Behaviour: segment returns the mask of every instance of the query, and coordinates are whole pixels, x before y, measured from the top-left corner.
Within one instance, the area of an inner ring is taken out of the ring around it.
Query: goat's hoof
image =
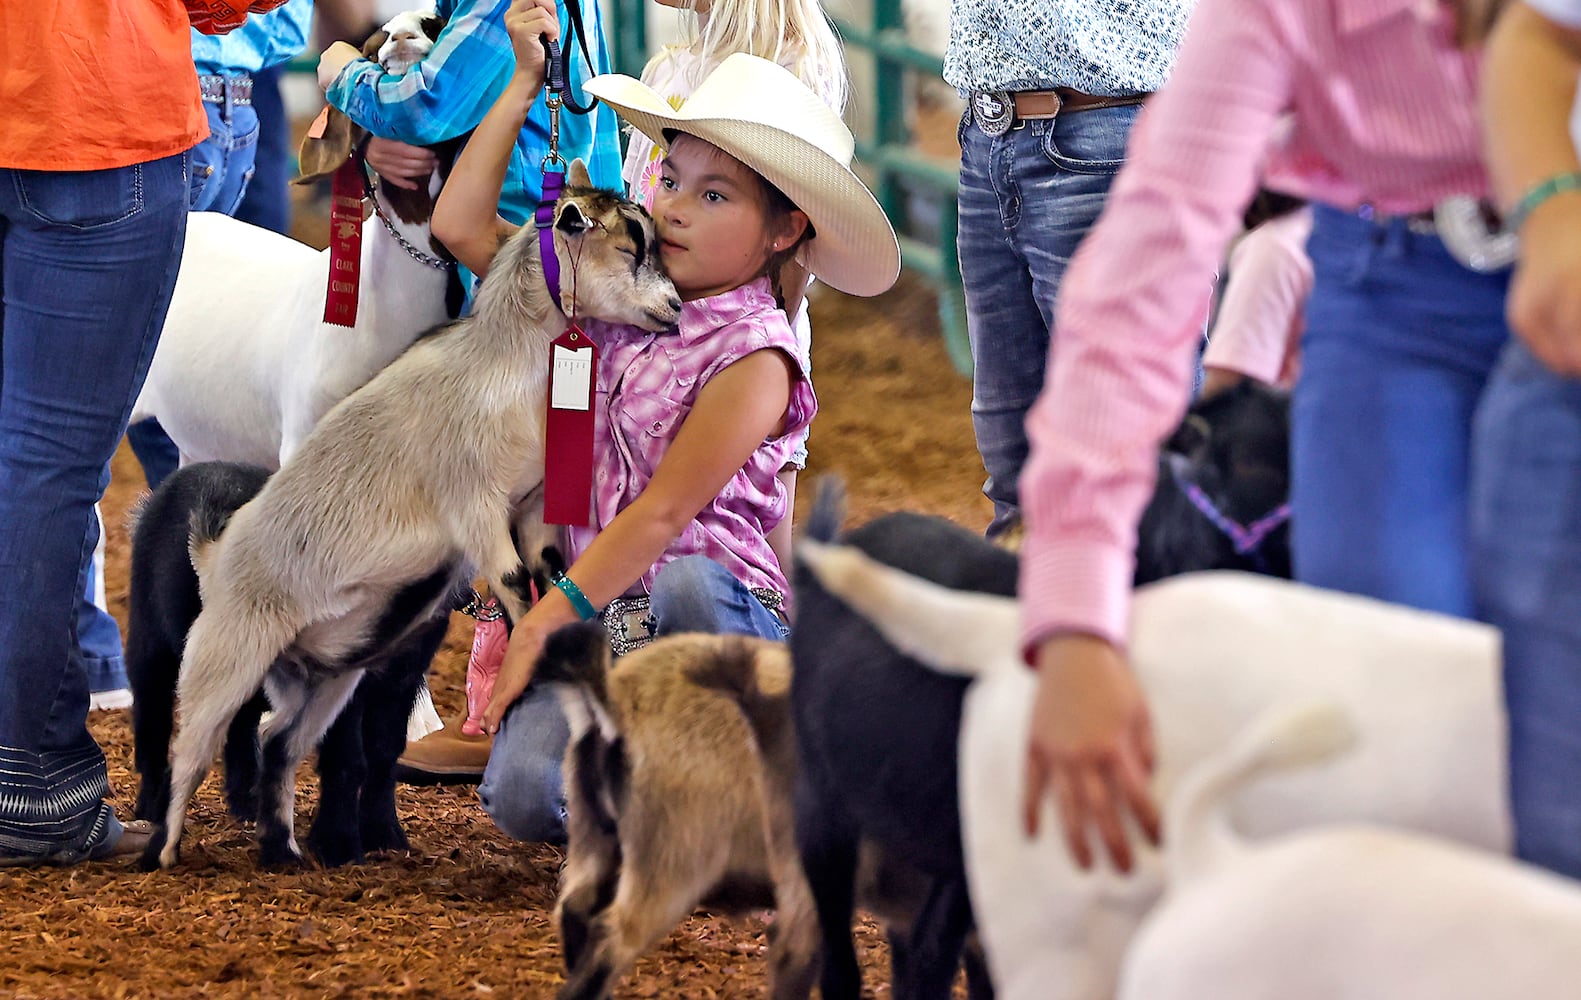
[[[239,823],[255,823],[258,817],[258,797],[254,794],[245,794],[227,795],[227,806],[230,813]]]
[[[315,837],[310,835],[308,842],[308,849],[316,860],[326,868],[335,868],[354,863],[359,864],[364,861],[364,848],[359,838],[346,836],[327,836]]]
[[[165,844],[165,837],[164,828],[156,828],[155,832],[143,849],[138,861],[138,869],[144,872],[152,872],[168,867],[162,860]],[[177,860],[178,851],[172,858],[172,863]]]
[[[377,824],[364,827],[362,834],[362,847],[365,853],[372,854],[389,852],[396,853],[411,851],[410,844],[399,824],[390,825]]]
[[[307,860],[296,850],[286,843],[278,844],[260,843],[259,868],[276,871],[293,871],[307,868]]]

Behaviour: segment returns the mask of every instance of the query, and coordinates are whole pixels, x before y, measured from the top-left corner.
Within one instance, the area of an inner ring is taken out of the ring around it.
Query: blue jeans
[[[1112,182],[1122,163],[1126,146],[1139,106],[1086,110],[1026,124],[993,139],[966,119],[962,121],[958,251],[974,366],[973,420],[977,443],[988,477],[983,491],[995,507],[989,537],[1007,530],[1019,517],[1018,480],[1029,451],[1024,419],[1042,389],[1059,286],[1069,261],[1102,210]]]
[[[233,216],[241,203],[254,173],[259,133],[259,117],[252,105],[236,105],[227,103],[204,103],[210,131],[210,136],[194,148],[189,207],[194,211],[214,211]]]
[[[561,767],[570,734],[557,695],[548,687],[530,686],[502,719],[479,790],[482,807],[500,829],[513,838],[528,841],[564,842],[566,813]],[[780,641],[790,633],[786,625],[722,567],[703,556],[687,556],[669,563],[657,575],[651,596],[651,609],[659,621],[658,633],[697,632],[750,635]]]
[[[1457,264],[1434,235],[1412,233],[1400,219],[1383,226],[1325,206],[1315,206],[1309,249],[1315,276],[1302,344],[1302,369],[1292,400],[1292,545],[1295,576],[1303,582],[1464,617],[1474,615],[1469,568],[1468,484],[1472,417],[1508,334],[1502,313],[1509,274],[1476,274]]]
[[[124,654],[118,625],[97,599],[103,572],[102,546],[96,544],[85,570],[83,598],[77,608],[77,630],[90,692],[96,693],[126,689],[130,685],[125,671]],[[103,522],[96,508],[95,525],[102,540]]]
[[[285,66],[277,65],[253,74],[252,107],[259,122],[253,176],[234,215],[238,220],[287,235],[291,226],[290,174],[293,166],[290,125],[284,105],[280,85]]]
[[[107,484],[107,468],[148,368],[175,282],[185,229],[188,157],[185,153],[122,168],[80,172],[48,172],[0,169],[0,266],[5,292],[0,309],[0,579],[5,579],[7,599],[0,608],[0,854],[70,862],[112,848],[121,831],[103,797],[108,788],[103,755],[87,730],[88,687],[76,626],[76,611],[98,530],[93,508]]]
[[[1507,710],[1509,718],[1511,799],[1518,857],[1573,877],[1581,877],[1581,382],[1553,375],[1518,342],[1511,342],[1495,371],[1476,417],[1473,440],[1471,523],[1473,561],[1480,611],[1503,632]]]

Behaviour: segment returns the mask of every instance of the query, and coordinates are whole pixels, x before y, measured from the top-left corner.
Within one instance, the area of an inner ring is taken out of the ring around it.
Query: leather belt
[[[234,106],[251,105],[253,81],[250,76],[199,75],[199,81],[201,98],[205,103],[220,104],[228,103]]]
[[[1026,91],[978,91],[971,94],[970,107],[973,119],[984,133],[990,136],[1001,136],[1024,121],[1055,119],[1059,114],[1140,104],[1150,95],[1101,96],[1088,94],[1068,88],[1057,88],[1052,90]]]

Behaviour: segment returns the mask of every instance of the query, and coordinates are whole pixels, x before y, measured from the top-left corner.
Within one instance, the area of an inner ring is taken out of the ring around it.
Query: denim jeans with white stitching
[[[1059,285],[1076,248],[1098,218],[1120,165],[1139,105],[1066,113],[1052,120],[1030,120],[1000,137],[989,137],[967,117],[962,124],[958,251],[975,373],[972,411],[977,443],[988,477],[983,491],[995,505],[990,537],[1008,529],[1019,517],[1018,479],[1029,450],[1023,421],[1042,388]]]
[[[174,286],[185,232],[189,156],[184,152],[149,162],[105,170],[57,172],[0,168],[0,273],[6,293],[0,307],[0,576],[8,597],[0,613],[0,855],[69,861],[113,847],[121,830],[103,797],[107,789],[104,757],[85,727],[89,687],[77,639],[76,614],[98,530],[92,507],[107,486],[109,463],[149,366]]]

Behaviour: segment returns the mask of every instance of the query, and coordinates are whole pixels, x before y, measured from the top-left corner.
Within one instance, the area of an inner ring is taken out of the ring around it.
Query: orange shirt
[[[182,0],[5,0],[0,3],[0,167],[65,171],[112,168],[157,159],[190,148],[207,136],[206,116],[201,105],[191,52],[190,23]]]

